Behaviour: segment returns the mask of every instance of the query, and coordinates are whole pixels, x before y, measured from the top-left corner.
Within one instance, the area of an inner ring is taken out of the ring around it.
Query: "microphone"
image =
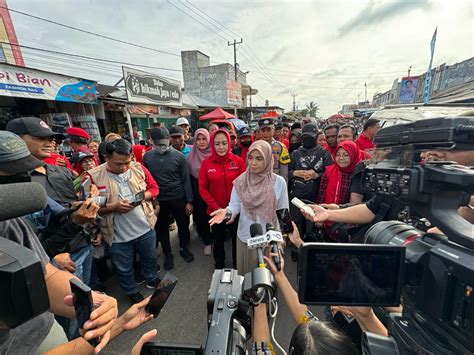
[[[270,243],[271,247],[271,252],[277,254],[277,255],[273,257],[273,261],[278,271],[281,271],[281,260],[279,248],[277,242],[272,238]],[[266,229],[267,233],[271,231],[275,231],[275,226],[271,223],[266,223]]]
[[[0,221],[3,221],[18,217],[24,216],[34,212],[43,210],[47,204],[47,195],[45,189],[38,183],[30,182],[28,183],[22,183],[6,184],[0,185],[0,206],[2,206],[0,210]]]
[[[264,235],[262,227],[259,223],[254,223],[250,226],[250,230],[251,238],[247,242],[249,248],[256,248],[259,268],[265,268],[265,264],[263,256],[263,248],[266,244],[266,235]]]

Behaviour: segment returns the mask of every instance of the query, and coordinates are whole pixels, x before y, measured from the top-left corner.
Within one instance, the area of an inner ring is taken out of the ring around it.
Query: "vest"
[[[278,175],[280,175],[280,165],[286,165],[290,163],[290,157],[286,148],[283,143],[274,139],[273,138],[270,144],[272,149],[272,154],[274,162],[273,167],[273,172]]]
[[[114,203],[118,201],[118,186],[109,176],[106,169],[107,164],[103,164],[88,171],[88,173],[98,188],[101,196],[105,196],[107,199],[107,203]],[[131,190],[134,195],[139,192],[146,190],[147,186],[145,180],[145,174],[140,163],[132,162],[130,166],[131,174],[130,180],[128,181]],[[100,220],[100,227],[103,240],[110,246],[113,242],[114,228],[113,219],[114,213],[109,213]],[[144,201],[141,206],[144,210],[144,214],[151,229],[153,229],[157,219],[151,201]],[[135,208],[141,208],[139,206]]]

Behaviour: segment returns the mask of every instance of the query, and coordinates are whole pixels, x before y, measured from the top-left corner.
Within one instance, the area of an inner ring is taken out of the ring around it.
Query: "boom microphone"
[[[271,251],[277,255],[273,257],[273,261],[278,271],[281,271],[281,259],[279,249],[277,242],[273,241],[270,242],[271,247]],[[266,230],[267,232],[271,231],[275,231],[275,228],[273,224],[271,223],[266,223]]]
[[[6,184],[0,185],[0,221],[4,221],[10,219],[27,215],[34,212],[43,210],[47,204],[47,195],[45,189],[39,183],[33,182],[25,183]]]

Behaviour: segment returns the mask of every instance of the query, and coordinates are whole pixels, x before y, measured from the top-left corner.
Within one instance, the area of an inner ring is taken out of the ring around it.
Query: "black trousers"
[[[169,225],[171,221],[170,215],[173,215],[176,221],[178,229],[179,245],[181,249],[187,249],[189,244],[190,236],[189,225],[190,221],[188,216],[185,211],[186,201],[184,198],[165,201],[160,201],[160,209],[155,227],[157,237],[157,241],[161,243],[165,255],[169,255],[171,252],[170,238]]]
[[[197,232],[202,239],[205,245],[209,245],[212,243],[211,234],[209,223],[210,216],[207,213],[207,209],[208,207],[204,200],[201,197],[199,193],[198,180],[191,175],[191,184],[193,192],[193,222],[195,223]]]
[[[236,269],[236,242],[238,222],[238,218],[231,224],[227,225],[225,221],[220,224],[217,224],[211,227],[211,235],[214,243],[213,248],[213,254],[215,262],[215,269],[223,269],[225,266],[225,241],[227,230],[232,240],[232,254],[233,268]]]

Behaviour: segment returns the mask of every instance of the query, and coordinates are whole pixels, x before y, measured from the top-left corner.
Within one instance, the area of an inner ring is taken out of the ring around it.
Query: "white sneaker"
[[[204,255],[209,256],[212,254],[212,245],[206,245],[204,248],[203,253],[204,251]]]

